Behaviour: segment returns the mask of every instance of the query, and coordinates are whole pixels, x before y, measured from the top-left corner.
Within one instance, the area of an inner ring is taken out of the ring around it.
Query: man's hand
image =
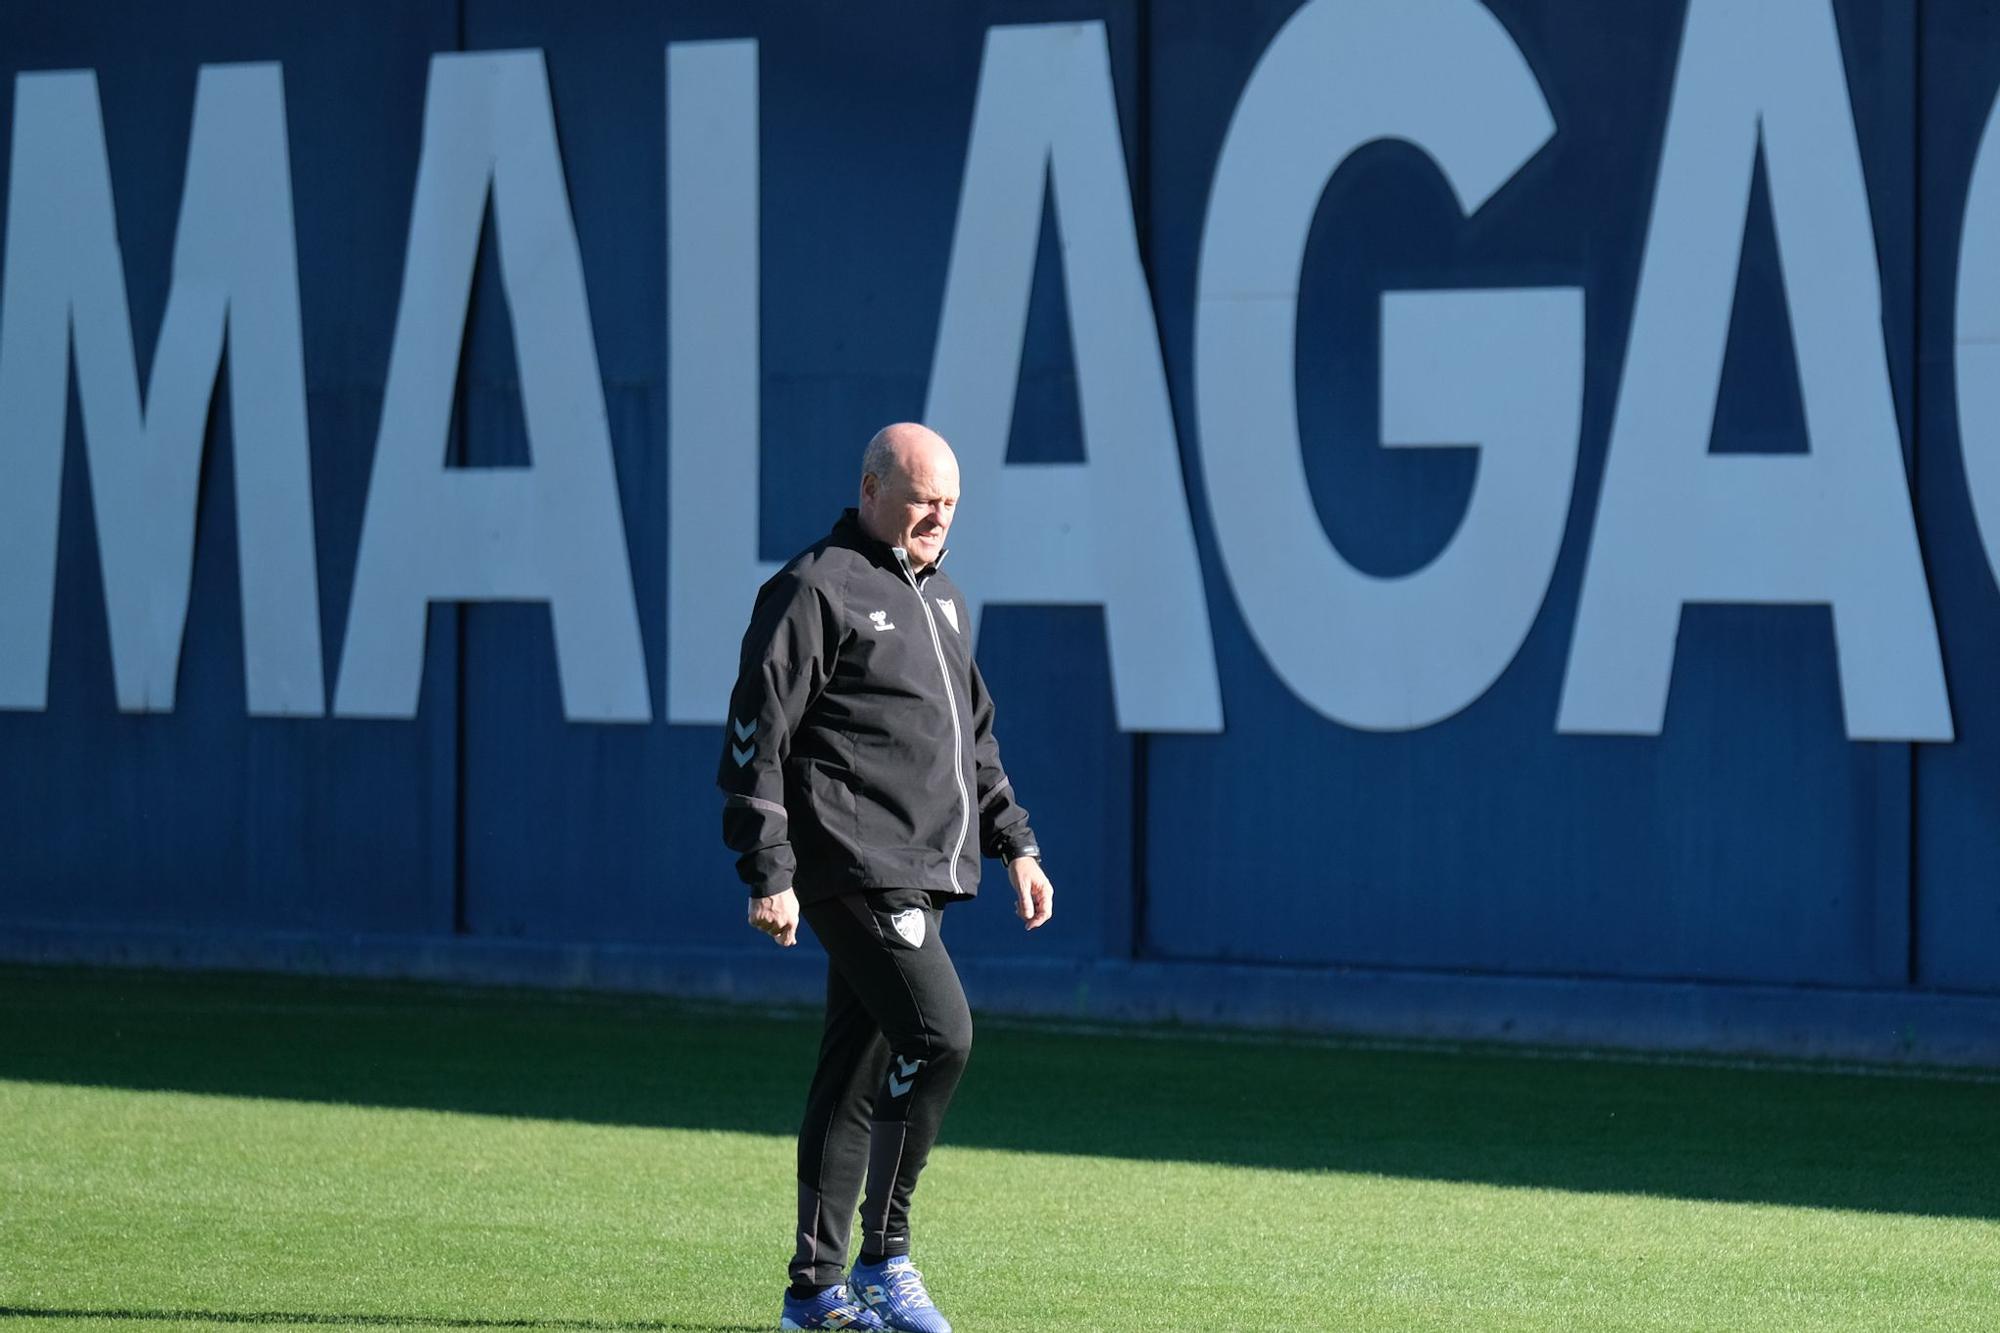
[[[1053,886],[1041,867],[1039,860],[1032,856],[1019,856],[1009,863],[1008,872],[1016,894],[1016,915],[1026,922],[1026,929],[1033,930],[1051,919],[1053,912]]]
[[[772,937],[780,946],[789,947],[795,945],[800,914],[797,897],[792,889],[788,888],[780,892],[766,897],[752,897],[749,901],[748,918],[750,925]]]

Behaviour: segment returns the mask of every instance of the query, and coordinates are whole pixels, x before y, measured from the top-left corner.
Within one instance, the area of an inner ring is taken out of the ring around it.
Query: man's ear
[[[873,500],[878,494],[880,487],[880,480],[874,473],[864,473],[861,482],[861,494],[866,499]]]

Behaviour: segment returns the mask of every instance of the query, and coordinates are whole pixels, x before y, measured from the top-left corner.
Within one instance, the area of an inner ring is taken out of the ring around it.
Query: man
[[[939,930],[942,906],[976,893],[981,851],[1006,861],[1019,915],[1031,931],[1051,919],[1053,895],[1026,812],[1013,798],[993,733],[993,706],[972,655],[970,619],[959,591],[939,569],[959,494],[958,466],[946,441],[920,424],[900,423],[878,432],[865,451],[859,505],[760,589],[743,646],[720,762],[724,835],[750,893],[749,923],[789,948],[802,916],[829,955],[825,1027],[798,1143],[798,1228],[780,1327],[880,1329],[951,1333],[910,1260],[910,1199],[965,1064],[971,1038],[970,1011]],[[845,1273],[857,1200],[863,1221],[858,1263]]]

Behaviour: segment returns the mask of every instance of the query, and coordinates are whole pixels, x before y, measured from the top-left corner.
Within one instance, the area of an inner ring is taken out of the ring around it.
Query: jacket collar
[[[840,543],[865,554],[872,562],[901,576],[903,566],[899,556],[903,550],[870,536],[860,523],[857,507],[845,508],[830,534]],[[921,569],[913,569],[913,574],[919,578],[935,572],[949,553],[949,547],[941,550],[937,561]]]

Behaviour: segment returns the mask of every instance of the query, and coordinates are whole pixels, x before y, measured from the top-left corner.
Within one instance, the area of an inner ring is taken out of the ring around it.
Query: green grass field
[[[1146,1033],[1080,1034],[988,1023],[916,1204],[916,1258],[961,1333],[1003,1329],[1992,1329],[2000,1326],[2000,1086],[1993,1082],[1688,1066]],[[813,1021],[651,1001],[255,978],[0,969],[0,1333],[215,1328],[743,1330],[774,1328],[791,1225],[791,1129],[816,1040]]]

